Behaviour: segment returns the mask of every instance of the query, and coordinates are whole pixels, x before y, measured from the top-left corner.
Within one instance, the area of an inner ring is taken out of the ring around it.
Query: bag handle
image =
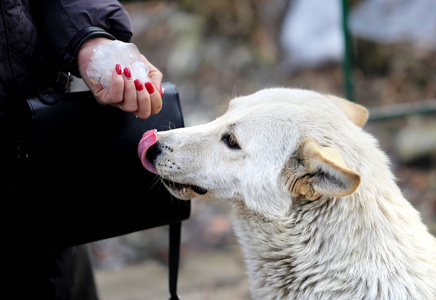
[[[180,300],[177,294],[177,287],[178,273],[180,252],[181,232],[181,222],[177,222],[169,225],[170,229],[169,238],[169,282],[170,300]]]

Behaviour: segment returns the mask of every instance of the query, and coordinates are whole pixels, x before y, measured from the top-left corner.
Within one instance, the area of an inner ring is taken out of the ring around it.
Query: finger
[[[112,72],[111,79],[111,84],[109,90],[103,88],[101,84],[91,86],[91,90],[95,97],[97,102],[104,105],[115,104],[120,103],[123,99],[124,81],[121,75],[121,67],[118,63]]]
[[[112,79],[111,77],[112,82],[107,97],[108,104],[117,104],[122,102],[123,100],[124,88],[124,80],[122,74],[121,65],[117,64],[112,74]]]
[[[131,77],[131,72],[129,68],[125,68],[123,72],[124,86],[123,94],[123,98],[122,102],[118,104],[118,107],[123,110],[129,112],[135,112],[138,108],[137,99],[137,95],[135,85]]]
[[[162,73],[159,70],[155,69],[156,70],[151,70],[149,74],[149,78],[150,78],[152,84],[158,92],[160,92],[162,88],[161,89],[161,84],[163,77]]]
[[[163,77],[163,74],[152,64],[142,55],[141,54],[144,63],[149,67],[149,73],[148,75],[150,79],[152,84],[157,91],[161,94],[161,98],[162,96],[162,90],[161,85]]]
[[[137,97],[138,109],[134,114],[138,117],[142,119],[145,119],[149,117],[151,113],[150,99],[150,95],[149,94],[142,83],[138,78],[134,82],[137,93]]]
[[[162,99],[160,94],[154,87],[150,82],[147,82],[144,84],[150,96],[151,114],[155,114],[159,113],[162,107]]]

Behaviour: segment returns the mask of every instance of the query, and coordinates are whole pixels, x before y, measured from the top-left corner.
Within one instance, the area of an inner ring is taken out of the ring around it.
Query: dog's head
[[[190,199],[194,197],[203,197],[243,201],[251,209],[269,216],[281,214],[289,211],[293,200],[299,199],[314,200],[324,197],[344,197],[352,194],[359,186],[360,176],[356,167],[359,159],[355,148],[362,133],[360,127],[364,125],[368,117],[368,111],[361,106],[333,96],[326,96],[310,91],[291,89],[266,89],[249,96],[241,97],[232,100],[226,113],[219,118],[207,124],[161,132],[151,131],[146,133],[140,143],[138,152],[144,165],[149,171],[159,174],[173,195],[181,199]]]

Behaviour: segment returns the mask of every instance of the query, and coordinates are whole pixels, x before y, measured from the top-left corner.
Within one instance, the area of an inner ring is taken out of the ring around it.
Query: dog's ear
[[[346,165],[338,151],[329,147],[320,147],[312,139],[305,139],[302,143],[295,156],[290,160],[295,160],[285,170],[285,175],[287,178],[287,189],[295,196],[300,196],[310,200],[316,200],[322,196],[335,197],[344,197],[350,195],[355,192],[360,183],[360,175]]]
[[[367,109],[363,106],[347,100],[333,95],[324,95],[329,99],[342,110],[351,121],[355,124],[361,127],[363,127],[366,123],[368,119],[369,115],[369,113]]]

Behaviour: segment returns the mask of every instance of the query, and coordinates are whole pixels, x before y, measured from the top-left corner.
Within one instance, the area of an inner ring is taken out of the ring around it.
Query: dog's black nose
[[[161,152],[159,145],[159,142],[157,142],[151,146],[150,147],[147,151],[146,154],[147,159],[151,162],[155,162],[154,161]]]

